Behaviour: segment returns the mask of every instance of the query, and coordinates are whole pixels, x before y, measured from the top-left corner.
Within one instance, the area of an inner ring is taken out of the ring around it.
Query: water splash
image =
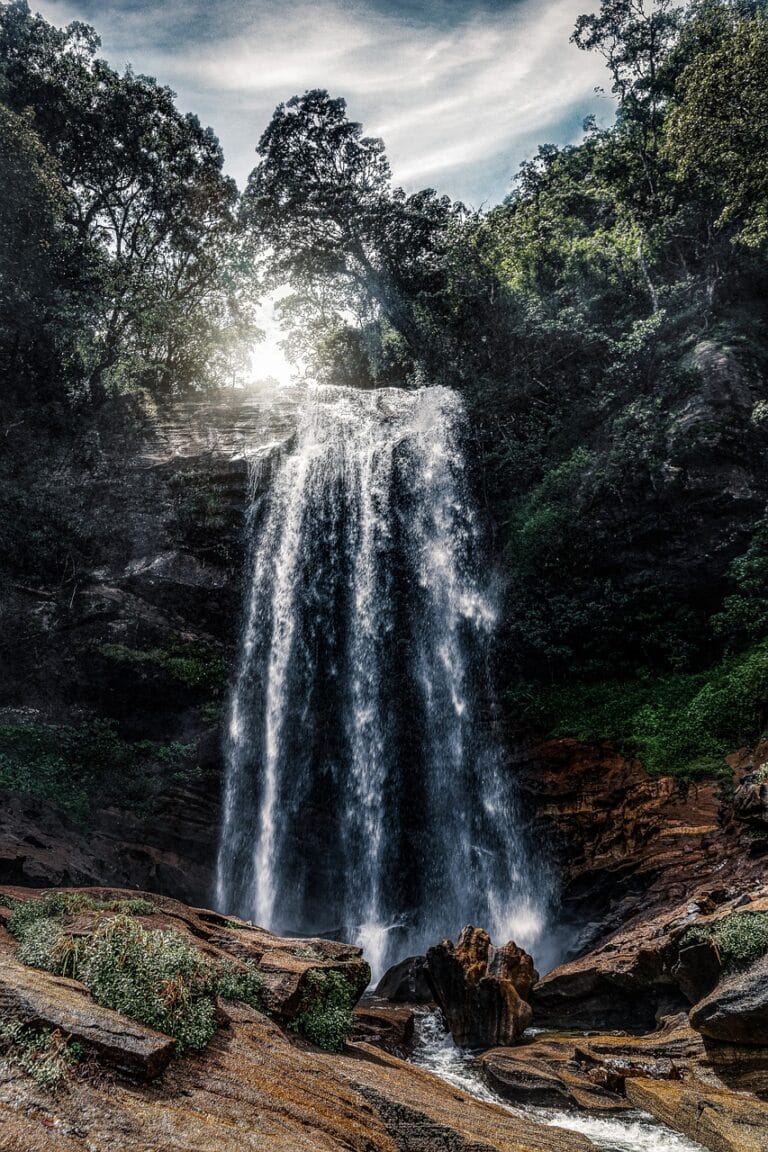
[[[280,931],[320,933],[359,940],[376,972],[405,952],[415,952],[471,922],[487,926],[494,936],[533,949],[543,933],[551,890],[546,870],[526,848],[512,783],[482,712],[490,709],[486,657],[497,620],[464,462],[465,419],[460,398],[445,387],[411,391],[313,387],[308,390],[293,448],[281,462],[265,495],[255,496],[249,519],[253,545],[239,667],[231,702],[224,809],[216,896],[218,905]]]
[[[549,1126],[579,1132],[589,1138],[594,1145],[605,1152],[705,1152],[702,1147],[654,1120],[650,1115],[638,1111],[609,1116],[539,1107],[512,1107],[486,1085],[479,1073],[472,1053],[457,1047],[443,1025],[438,1013],[422,1009],[417,1015],[416,1040],[413,1062],[435,1074],[448,1083],[486,1102],[499,1104],[513,1114],[521,1115]]]

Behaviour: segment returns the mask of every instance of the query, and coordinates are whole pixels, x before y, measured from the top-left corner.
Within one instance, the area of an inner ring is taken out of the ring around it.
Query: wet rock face
[[[710,992],[716,985],[722,969],[722,962],[718,948],[713,942],[707,941],[690,945],[680,950],[677,963],[672,969],[672,975],[683,994],[694,1005]]]
[[[447,939],[427,951],[427,971],[437,1000],[456,1043],[462,1047],[483,1048],[514,1043],[532,1022],[533,1014],[527,999],[537,978],[532,958],[511,942],[495,950],[487,933],[483,930],[469,926],[462,931],[456,945]]]
[[[56,725],[79,731],[106,720],[129,749],[147,742],[158,750],[141,758],[146,780],[128,791],[121,764],[101,755],[95,779],[84,782],[90,809],[83,820],[57,787],[37,788],[35,795],[0,793],[0,882],[51,886],[105,884],[160,890],[195,904],[209,901],[215,864],[222,757],[221,735],[229,669],[233,666],[242,599],[241,577],[245,546],[244,522],[250,484],[267,483],[271,460],[293,433],[298,396],[288,390],[276,396],[262,390],[189,402],[158,413],[141,438],[127,442],[110,435],[104,450],[71,465],[65,485],[83,492],[88,561],[52,581],[50,573],[11,575],[4,585],[0,634],[0,724],[44,729]],[[188,750],[178,761],[166,753],[175,747]]]
[[[680,901],[709,874],[717,874],[725,854],[741,849],[721,836],[721,801],[717,785],[711,781],[684,787],[669,777],[649,777],[639,761],[623,756],[609,744],[587,745],[569,737],[541,742],[521,752],[520,759],[513,767],[533,811],[536,831],[558,864],[561,877],[561,921],[570,938],[569,958],[584,952],[636,915],[648,915]]]
[[[212,834],[218,823],[218,786],[214,779],[204,777],[200,780],[165,789],[150,813],[137,813],[114,807],[98,812],[94,827],[85,828],[49,804],[36,797],[4,795],[0,804],[0,883],[51,887],[110,885],[162,891],[197,904],[208,896],[216,841]]]
[[[690,1014],[691,1025],[706,1037],[715,1040],[741,1044],[762,1046],[768,1044],[768,954],[745,971],[736,973],[721,980],[709,994],[695,1004]]]
[[[719,883],[728,887],[705,885],[693,889],[685,901],[635,916],[621,929],[608,936],[598,948],[551,971],[536,985],[530,997],[537,1023],[549,1028],[617,1028],[651,1032],[659,1014],[686,1010],[714,987],[713,998],[724,985],[720,978],[720,959],[717,947],[705,942],[709,931],[715,931],[719,921],[768,911],[768,889],[760,879],[752,879],[750,891],[745,892],[747,871],[743,860],[733,859],[731,875],[724,868],[719,874]],[[704,943],[692,940],[688,934],[693,928]]]
[[[663,1123],[675,1128],[713,1152],[764,1152],[768,1130],[768,1104],[736,1092],[725,1091],[700,1083],[655,1082],[644,1079],[636,1079],[627,1083],[627,1096],[634,1106],[650,1113]]]

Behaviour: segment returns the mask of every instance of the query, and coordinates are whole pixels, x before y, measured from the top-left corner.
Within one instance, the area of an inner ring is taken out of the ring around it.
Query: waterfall
[[[280,932],[332,935],[361,942],[376,974],[395,958],[417,952],[470,922],[487,927],[496,940],[512,938],[530,950],[543,931],[548,897],[547,874],[524,844],[514,787],[490,728],[487,656],[496,621],[496,610],[467,479],[463,449],[466,431],[462,400],[447,388],[361,390],[312,385],[302,407],[295,442],[279,463],[267,491],[254,496],[249,522],[252,549],[238,672],[232,695],[226,750],[227,768],[216,894],[218,906]]]

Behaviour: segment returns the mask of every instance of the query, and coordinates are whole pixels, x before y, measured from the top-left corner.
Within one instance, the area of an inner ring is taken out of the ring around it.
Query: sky
[[[256,162],[256,145],[277,104],[309,88],[321,87],[347,100],[349,117],[361,121],[367,134],[383,137],[396,182],[409,190],[429,186],[477,208],[499,202],[507,193],[519,164],[543,143],[565,144],[579,140],[583,118],[594,113],[602,123],[613,117],[610,99],[593,91],[607,81],[602,59],[571,46],[569,37],[578,14],[598,7],[598,0],[410,0],[321,0],[317,3],[270,0],[31,0],[30,6],[58,25],[78,18],[94,25],[102,38],[102,53],[116,69],[128,64],[176,90],[182,110],[194,112],[221,138],[228,171],[242,187]]]

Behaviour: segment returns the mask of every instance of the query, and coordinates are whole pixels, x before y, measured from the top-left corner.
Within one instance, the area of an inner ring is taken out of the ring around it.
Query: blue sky
[[[599,0],[488,0],[479,4],[440,0],[322,0],[318,3],[246,0],[31,0],[31,6],[57,25],[81,18],[95,25],[103,40],[103,55],[118,69],[128,63],[174,88],[181,106],[212,126],[223,143],[228,169],[242,187],[256,160],[255,146],[277,103],[314,86],[347,98],[350,116],[363,122],[367,134],[383,136],[396,181],[409,189],[431,186],[476,206],[497,202],[506,194],[519,163],[543,142],[566,143],[579,138],[582,119],[592,112],[603,122],[613,115],[610,100],[593,92],[607,78],[601,58],[578,51],[568,40],[578,14],[595,9]]]

